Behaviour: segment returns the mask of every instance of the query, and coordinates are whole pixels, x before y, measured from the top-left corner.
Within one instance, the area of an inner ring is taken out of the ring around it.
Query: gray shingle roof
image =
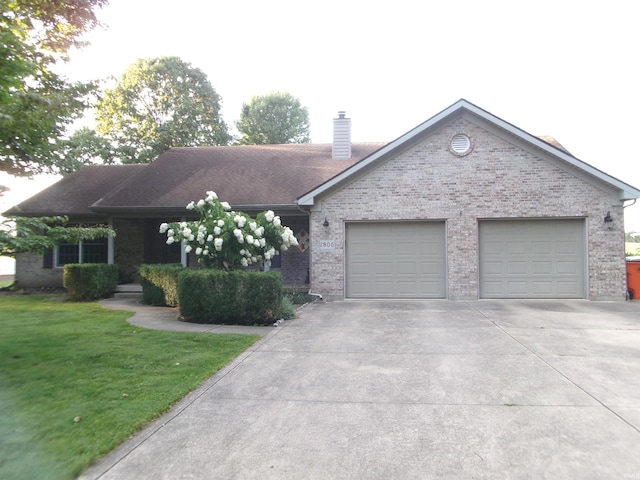
[[[261,206],[295,205],[297,198],[320,185],[382,147],[385,143],[354,143],[352,147],[352,158],[348,160],[332,160],[332,144],[301,144],[213,147],[180,147],[170,149],[149,165],[111,165],[89,166],[65,177],[55,184],[9,210],[5,214],[33,216],[67,215],[82,216],[122,211],[159,210],[182,210],[192,200],[196,201],[205,196],[206,191],[214,190],[221,200],[229,202],[233,206]]]
[[[145,169],[146,165],[98,165],[85,167],[81,170],[65,176],[59,181],[4,213],[7,216],[51,216],[60,215],[91,216],[96,215],[89,207],[109,192],[132,177],[136,173]]]
[[[214,190],[220,199],[233,205],[294,205],[298,197],[321,184],[381,147],[382,143],[352,144],[352,158],[348,160],[332,160],[332,144],[299,144],[215,147],[179,147],[170,149],[124,184],[112,191],[92,207],[99,211],[114,211],[126,208],[183,209],[187,203],[204,198],[206,191]]]

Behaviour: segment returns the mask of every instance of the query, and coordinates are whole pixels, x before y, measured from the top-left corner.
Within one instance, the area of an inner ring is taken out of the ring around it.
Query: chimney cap
[[[340,119],[344,119],[346,114],[346,111],[338,111],[338,118]]]

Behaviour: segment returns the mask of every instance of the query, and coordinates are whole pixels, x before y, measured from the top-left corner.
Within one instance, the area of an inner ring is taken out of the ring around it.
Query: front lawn
[[[625,253],[631,256],[640,256],[640,243],[635,242],[635,243],[630,242],[626,242],[625,245]]]
[[[131,313],[104,309],[97,303],[68,303],[59,296],[0,296],[0,479],[65,479],[75,477],[93,462],[111,450],[139,429],[166,411],[176,402],[257,340],[259,336],[167,332],[147,330],[131,326],[125,321]]]

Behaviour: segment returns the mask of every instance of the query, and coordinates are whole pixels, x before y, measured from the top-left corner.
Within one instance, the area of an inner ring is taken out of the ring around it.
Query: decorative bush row
[[[281,318],[281,312],[283,297],[283,288],[281,276],[276,272],[266,272],[237,270],[228,272],[210,269],[184,269],[178,276],[178,295],[181,314],[185,321],[200,323],[216,323],[248,325],[268,325]]]
[[[139,271],[143,293],[143,302],[150,305],[175,307],[179,304],[178,297],[178,275],[183,269],[182,264],[156,264],[150,265],[140,265]]]
[[[63,281],[63,285],[72,301],[90,301],[111,296],[115,292],[118,282],[118,266],[114,264],[68,264],[64,266]]]

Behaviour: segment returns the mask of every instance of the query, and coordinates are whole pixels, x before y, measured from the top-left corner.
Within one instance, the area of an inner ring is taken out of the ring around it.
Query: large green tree
[[[58,171],[65,163],[65,145],[64,136],[68,125],[81,116],[90,103],[89,96],[96,88],[95,83],[74,83],[52,71],[55,64],[66,60],[69,48],[84,46],[80,36],[99,24],[93,10],[107,4],[108,0],[0,0],[0,170],[15,175],[30,175],[44,171]]]
[[[204,72],[177,57],[163,57],[152,59],[142,59],[130,65],[114,87],[105,91],[96,104],[96,130],[99,135],[112,142],[119,158],[123,163],[144,163],[152,161],[160,154],[172,147],[227,145],[231,138],[220,114],[221,98],[215,91]]]
[[[299,100],[285,92],[276,92],[261,96],[253,96],[249,103],[243,103],[240,120],[236,122],[236,126],[241,135],[237,143],[245,145],[262,144],[310,143],[310,122],[307,108],[302,106]]]

